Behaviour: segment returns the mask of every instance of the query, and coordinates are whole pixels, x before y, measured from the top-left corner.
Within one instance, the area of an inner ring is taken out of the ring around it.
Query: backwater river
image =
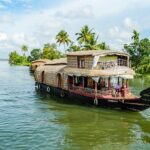
[[[34,84],[34,79],[33,75],[29,73],[29,68],[20,66],[10,66],[7,61],[0,61],[0,150],[102,150],[150,150],[150,109],[140,112],[136,112],[121,110],[116,110],[103,108],[83,106],[63,101],[59,98],[55,97],[55,98],[47,94],[43,94],[39,92],[36,92]],[[143,89],[150,86],[150,79],[146,78],[136,79],[130,81],[131,90],[136,94],[137,94]]]

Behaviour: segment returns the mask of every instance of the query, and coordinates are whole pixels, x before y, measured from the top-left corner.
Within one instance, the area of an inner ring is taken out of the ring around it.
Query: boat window
[[[118,60],[118,66],[127,66],[128,65],[128,61],[126,56],[118,56],[117,62]]]
[[[85,68],[85,58],[83,57],[78,57],[78,68]]]

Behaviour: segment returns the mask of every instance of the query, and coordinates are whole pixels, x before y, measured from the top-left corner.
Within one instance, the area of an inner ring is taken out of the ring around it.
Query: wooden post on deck
[[[95,82],[95,97],[97,100],[97,82]]]
[[[84,86],[85,80],[84,82],[84,77],[82,77],[82,91],[84,94]]]
[[[108,79],[108,89],[109,91],[111,87],[110,80],[110,76]]]
[[[118,76],[118,86],[120,83],[119,77]]]
[[[82,87],[84,90],[84,84],[85,80],[84,82],[84,77],[82,77]]]
[[[72,86],[74,91],[74,87],[75,83],[74,85],[75,81],[75,77],[73,75],[73,85]]]
[[[122,86],[124,86],[124,79],[122,79]]]
[[[125,90],[124,79],[122,79],[122,96],[125,97]]]
[[[128,88],[128,79],[126,79],[126,88]]]

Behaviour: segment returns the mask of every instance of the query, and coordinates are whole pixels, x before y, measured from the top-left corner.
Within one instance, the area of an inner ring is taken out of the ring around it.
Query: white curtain
[[[99,60],[100,56],[94,56],[92,67],[93,68],[95,68],[96,67]]]
[[[98,83],[100,77],[92,77],[93,80]]]

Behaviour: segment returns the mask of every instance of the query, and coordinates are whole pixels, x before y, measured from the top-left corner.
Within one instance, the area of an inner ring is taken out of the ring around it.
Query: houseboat
[[[58,95],[63,98],[70,98],[70,100],[79,100],[100,106],[101,106],[130,109],[133,110],[143,110],[149,107],[149,104],[146,103],[141,99],[130,92],[128,83],[130,79],[133,79],[135,72],[130,68],[129,55],[128,53],[122,51],[100,50],[91,50],[87,51],[69,52],[67,55],[66,61],[59,61],[55,60],[50,63],[46,63],[37,67],[34,74],[36,83],[36,87],[41,90],[43,90],[49,93]]]

